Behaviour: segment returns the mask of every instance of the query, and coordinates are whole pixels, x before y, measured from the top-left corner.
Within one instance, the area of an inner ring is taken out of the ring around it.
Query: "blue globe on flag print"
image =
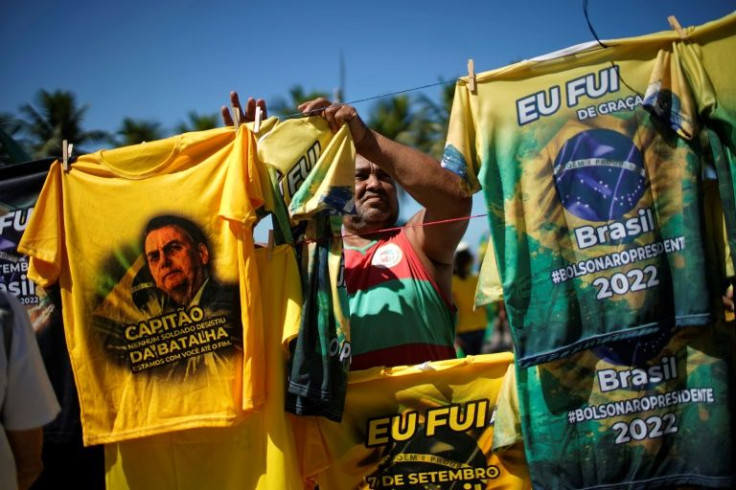
[[[635,207],[644,193],[648,182],[643,163],[643,154],[630,138],[613,130],[605,129],[591,129],[579,133],[564,143],[554,161],[554,179],[557,192],[563,206],[577,217],[591,221],[606,221],[619,219]]]

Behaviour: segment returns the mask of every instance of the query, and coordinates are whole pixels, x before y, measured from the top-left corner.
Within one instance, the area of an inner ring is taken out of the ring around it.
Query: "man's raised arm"
[[[322,115],[328,122],[333,131],[337,131],[343,123],[348,123],[357,153],[379,166],[391,175],[423,208],[410,219],[409,224],[426,224],[437,221],[457,219],[456,221],[435,225],[410,227],[407,231],[410,240],[424,252],[431,261],[451,265],[454,252],[467,227],[467,220],[473,201],[460,188],[458,176],[442,167],[435,158],[418,150],[392,140],[368,128],[351,105],[332,104],[327,99],[319,98],[300,105],[299,110],[306,114]]]

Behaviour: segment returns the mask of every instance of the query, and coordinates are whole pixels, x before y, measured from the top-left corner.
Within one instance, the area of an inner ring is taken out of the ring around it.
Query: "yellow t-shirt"
[[[453,300],[457,308],[457,314],[456,333],[462,333],[485,329],[487,324],[486,310],[484,306],[475,307],[475,294],[478,281],[478,274],[472,274],[463,279],[456,275],[452,276],[452,290]]]
[[[276,217],[291,223],[282,223],[280,227],[292,225],[300,266],[302,281],[310,290],[303,290],[311,307],[305,308],[298,336],[285,339],[291,350],[288,391],[286,406],[287,411],[301,415],[322,415],[339,420],[342,410],[347,377],[351,359],[349,318],[342,280],[342,240],[340,231],[343,215],[354,210],[354,170],[355,152],[351,135],[346,125],[333,134],[325,120],[320,116],[274,122],[270,118],[257,141],[260,160],[275,171],[280,193],[288,210],[288,217]]]
[[[231,425],[264,402],[263,372],[264,368],[260,291],[253,256],[252,224],[263,197],[257,170],[254,137],[248,129],[219,128],[82,156],[65,172],[58,161],[53,164],[18,249],[31,257],[29,277],[44,287],[57,282],[61,289],[65,333],[79,395],[84,444],[90,445],[197,427],[215,427]],[[149,254],[148,240],[160,235],[166,229],[177,237]],[[147,235],[143,230],[157,218],[163,225]],[[207,276],[205,283],[192,295],[198,283]],[[193,289],[177,299],[182,288]]]
[[[264,489],[294,490],[303,488],[290,416],[283,412],[285,376],[284,352],[281,346],[281,338],[295,334],[301,314],[302,298],[300,280],[293,249],[287,245],[280,245],[270,252],[266,249],[258,249],[255,253],[264,307],[264,323],[269,326],[265,333],[267,369],[263,372],[268,390],[266,402],[262,409],[247,416],[241,423],[232,427],[199,429],[180,431],[105,445],[106,485],[109,490],[152,488],[202,489],[209,488],[223,490]]]
[[[304,467],[304,475],[315,479],[321,490],[339,489],[422,488],[437,484],[442,488],[500,488],[514,489],[529,488],[529,478],[524,459],[519,451],[493,452],[491,446],[495,427],[494,410],[505,373],[513,361],[512,353],[499,353],[407,366],[380,368],[351,372],[345,411],[341,424],[322,419],[299,419],[295,429]]]
[[[343,125],[337,133],[333,134],[324,118],[317,116],[305,118],[276,121],[269,117],[267,128],[261,130],[261,135],[258,140],[258,155],[260,160],[277,170],[280,190],[286,204],[289,208],[290,217],[295,221],[309,219],[319,211],[325,210],[330,214],[344,214],[352,212],[354,208],[354,166],[355,152],[351,136],[347,125]]]

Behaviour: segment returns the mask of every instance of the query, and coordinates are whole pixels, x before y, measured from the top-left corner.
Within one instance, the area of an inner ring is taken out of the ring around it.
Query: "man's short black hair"
[[[146,224],[142,238],[142,245],[141,249],[145,256],[145,241],[149,233],[155,230],[168,226],[176,226],[184,230],[190,237],[195,245],[204,244],[209,252],[210,248],[207,239],[199,226],[189,219],[175,215],[160,215],[153,218]]]

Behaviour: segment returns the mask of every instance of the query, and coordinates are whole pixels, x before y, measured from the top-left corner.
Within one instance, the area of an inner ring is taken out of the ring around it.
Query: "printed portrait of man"
[[[153,316],[183,308],[200,307],[205,310],[206,319],[226,315],[228,332],[236,345],[241,345],[240,319],[240,304],[238,284],[223,284],[217,281],[212,270],[213,252],[202,229],[189,219],[174,215],[161,215],[153,218],[144,227],[142,237],[142,249],[146,264],[139,272],[134,281],[133,298],[139,308],[148,312]]]
[[[213,253],[206,237],[201,228],[189,219],[174,215],[161,215],[153,218],[143,227],[142,248],[146,266],[141,272],[155,286],[157,301],[162,312],[198,306],[206,310],[208,318],[224,315],[228,316],[228,328],[236,344],[240,343],[239,321],[240,313],[238,284],[223,284],[217,281],[212,270]]]
[[[203,292],[203,286],[210,280],[210,252],[204,236],[199,228],[190,221],[176,216],[159,216],[149,221],[144,230],[144,254],[148,268],[157,288],[167,295],[167,299],[173,305],[181,307],[200,303]]]
[[[141,228],[137,246],[129,247],[132,253],[116,271],[112,264],[105,268],[112,279],[112,287],[104,292],[104,296],[93,315],[94,328],[100,333],[106,352],[136,373],[168,367],[192,375],[202,367],[213,368],[216,358],[230,357],[235,349],[242,348],[243,329],[241,321],[241,308],[238,282],[219,282],[213,259],[217,248],[211,245],[202,228],[189,219],[174,215],[160,215],[152,218]]]

